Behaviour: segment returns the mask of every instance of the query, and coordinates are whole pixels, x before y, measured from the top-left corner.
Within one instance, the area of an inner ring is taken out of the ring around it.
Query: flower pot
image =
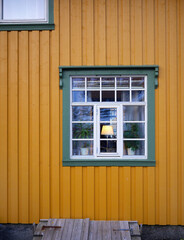
[[[80,149],[81,151],[81,155],[88,155],[89,151],[89,149],[87,148],[82,148]]]
[[[130,148],[128,148],[127,151],[128,151],[128,155],[132,155],[130,156],[135,155],[135,150],[133,150]]]

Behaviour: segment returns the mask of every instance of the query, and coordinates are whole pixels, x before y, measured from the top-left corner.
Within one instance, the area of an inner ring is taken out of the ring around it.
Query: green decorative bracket
[[[159,67],[155,67],[155,89],[158,88],[158,79],[159,71]]]
[[[63,86],[62,72],[62,68],[60,68],[59,71],[59,86],[61,90]]]

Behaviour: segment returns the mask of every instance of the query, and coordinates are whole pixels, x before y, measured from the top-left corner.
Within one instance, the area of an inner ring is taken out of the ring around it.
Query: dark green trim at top
[[[159,85],[157,80],[159,67],[156,65],[151,66],[70,66],[72,67],[64,66],[59,66],[60,88],[63,88],[63,166],[135,166],[139,166],[152,167],[156,165],[155,156],[155,88]],[[121,159],[101,158],[101,157],[94,159],[70,159],[70,135],[69,131],[70,127],[70,77],[73,76],[90,76],[101,75],[147,75],[147,102],[148,106],[147,117],[148,124],[147,125],[148,145],[148,150],[147,159]]]
[[[140,70],[138,69],[154,70],[155,72],[155,88],[159,87],[158,86],[158,80],[159,66],[157,65],[131,65],[125,66],[120,65],[118,66],[60,66],[59,69],[59,73],[60,81],[59,85],[61,90],[63,86],[63,81],[62,77],[64,69],[65,70],[80,70],[78,71],[85,70],[95,70],[93,71],[99,70],[103,70],[108,69],[113,71],[114,70]],[[95,73],[94,75],[99,75],[97,74]],[[100,73],[98,74],[101,75]]]
[[[18,23],[4,23],[0,22],[0,31],[26,31],[31,30],[29,31],[36,30],[53,30],[55,29],[54,20],[54,0],[49,0],[48,5],[49,11],[48,22],[46,23],[42,23],[34,21],[30,23],[27,22],[23,23],[22,22]]]

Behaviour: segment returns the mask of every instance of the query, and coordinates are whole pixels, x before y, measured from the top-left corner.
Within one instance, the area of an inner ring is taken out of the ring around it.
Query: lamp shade
[[[114,135],[113,127],[110,125],[103,125],[102,128],[101,135]]]

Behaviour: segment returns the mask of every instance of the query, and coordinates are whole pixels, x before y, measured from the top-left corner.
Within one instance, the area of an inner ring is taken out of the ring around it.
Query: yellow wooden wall
[[[55,31],[22,31],[0,32],[0,223],[27,223],[38,222],[40,218],[85,218],[110,220],[111,219],[136,220],[144,224],[184,224],[184,13],[184,0],[54,0]],[[58,65],[150,65],[159,64],[159,86],[156,92],[156,167],[62,167],[62,90],[59,90],[59,80]]]

